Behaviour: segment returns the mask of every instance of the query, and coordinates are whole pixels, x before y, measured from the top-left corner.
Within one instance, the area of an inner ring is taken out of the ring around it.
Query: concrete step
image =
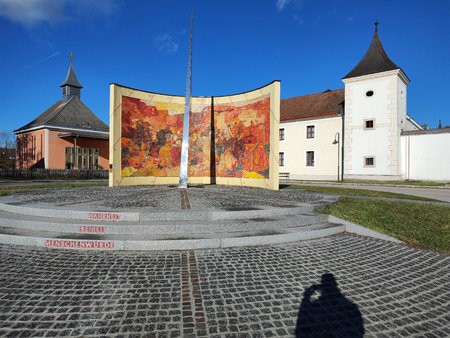
[[[212,210],[178,210],[146,212],[118,212],[107,210],[75,210],[55,207],[51,208],[47,205],[36,204],[31,206],[29,204],[23,205],[12,202],[10,203],[0,203],[0,211],[27,216],[35,216],[49,218],[67,219],[88,221],[105,222],[117,222],[122,221],[126,222],[147,221],[172,221],[195,220],[210,220],[251,218],[272,217],[280,215],[294,215],[313,212],[315,206],[311,204],[302,204],[292,207],[261,207],[243,208],[224,210],[210,209]]]
[[[191,234],[199,233],[234,232],[265,230],[297,226],[308,225],[325,221],[327,217],[323,215],[313,214],[287,215],[277,215],[273,217],[220,220],[200,220],[178,221],[143,221],[125,222],[127,221],[109,222],[81,221],[24,215],[2,212],[0,212],[0,227],[29,230],[79,234],[137,234],[158,233],[169,234],[173,233],[180,234],[186,233]]]
[[[327,216],[312,213],[315,205],[300,203],[294,206],[254,206],[247,208],[186,210],[134,210],[128,212],[109,210],[73,210],[68,208],[38,204],[8,202],[0,203],[0,243],[64,249],[113,250],[182,250],[206,248],[221,248],[285,243],[328,236],[345,231],[345,226],[329,223]]]
[[[189,234],[166,233],[162,234],[154,233],[148,233],[144,235],[134,234],[75,234],[2,227],[0,229],[0,243],[64,249],[126,250],[182,250],[206,248],[220,248],[263,245],[286,243],[323,237],[345,232],[345,226],[331,223],[320,223],[318,224],[267,230],[227,233],[229,232],[213,232]]]

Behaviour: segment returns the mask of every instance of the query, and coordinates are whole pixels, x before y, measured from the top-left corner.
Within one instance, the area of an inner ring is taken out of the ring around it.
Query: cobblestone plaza
[[[255,245],[224,248],[199,248],[172,250],[120,251],[57,249],[8,243],[0,244],[0,337],[310,337],[446,337],[450,335],[450,259],[448,255],[423,250],[389,241],[341,232],[316,239],[287,241],[282,244]],[[295,213],[303,208],[332,202],[336,197],[294,189],[283,189],[277,192],[243,187],[197,186],[184,190],[162,187],[80,187],[73,189],[42,189],[5,197],[2,205],[35,212],[41,210],[42,217],[1,212],[4,237],[41,236],[49,239],[51,226],[73,226],[83,232],[102,227],[102,234],[53,232],[50,242],[70,237],[80,242],[98,238],[118,238],[107,231],[140,227],[151,233],[133,235],[145,242],[155,229],[165,229],[173,221],[126,222],[52,218],[50,214],[89,210],[102,215],[123,215],[109,212],[140,212],[150,218],[152,214],[181,217],[198,214],[200,219],[177,222],[177,232],[169,234],[173,242],[201,236],[232,236],[236,228],[249,228],[240,236],[272,236],[283,227],[287,229],[286,236],[314,227],[305,222],[318,215]],[[231,220],[201,219],[207,212],[236,217]],[[26,229],[27,223],[42,227],[39,231]],[[217,229],[209,234],[202,233],[207,227]],[[244,237],[229,237],[231,243]],[[167,242],[165,236],[156,242]]]
[[[1,315],[0,336],[9,337],[65,336],[144,337],[295,337],[296,327],[303,332],[303,336],[322,336],[329,331],[340,337],[361,335],[361,318],[365,337],[449,337],[450,272],[448,256],[389,242],[344,234],[321,239],[291,244],[217,250],[128,252],[104,252],[60,250],[1,245],[0,309]],[[299,311],[307,289],[313,285],[320,285],[322,277],[327,274],[333,276],[337,284],[330,299],[322,301],[319,307],[311,306]],[[358,308],[349,313],[342,305],[344,299]]]

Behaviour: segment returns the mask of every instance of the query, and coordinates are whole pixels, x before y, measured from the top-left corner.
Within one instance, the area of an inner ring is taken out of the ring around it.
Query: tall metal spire
[[[186,84],[185,110],[184,115],[183,132],[182,143],[181,156],[180,167],[179,188],[187,188],[188,170],[188,159],[189,137],[189,131],[190,111],[191,105],[192,83],[192,52],[193,30],[194,11],[194,7],[192,7],[192,10],[190,26],[190,35],[187,67]]]

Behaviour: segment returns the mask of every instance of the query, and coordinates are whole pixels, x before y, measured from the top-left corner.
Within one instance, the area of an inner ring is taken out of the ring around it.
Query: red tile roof
[[[330,90],[320,93],[303,96],[299,96],[281,100],[280,105],[280,118],[281,122],[284,122],[296,120],[320,118],[337,116],[340,111],[339,105],[343,103],[345,98],[344,89],[340,89],[336,90]]]

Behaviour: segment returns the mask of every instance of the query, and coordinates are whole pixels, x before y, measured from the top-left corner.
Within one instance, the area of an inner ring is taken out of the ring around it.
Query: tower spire
[[[388,71],[398,69],[402,69],[394,63],[389,57],[384,49],[379,37],[378,30],[378,20],[374,23],[375,27],[375,31],[370,45],[364,56],[360,61],[343,79],[356,77]]]
[[[59,86],[62,87],[62,96],[64,101],[65,101],[69,100],[72,96],[76,96],[80,99],[80,92],[83,87],[78,80],[76,76],[75,72],[73,68],[72,61],[74,57],[72,52],[70,52],[69,57],[70,63],[68,71],[64,82]]]

